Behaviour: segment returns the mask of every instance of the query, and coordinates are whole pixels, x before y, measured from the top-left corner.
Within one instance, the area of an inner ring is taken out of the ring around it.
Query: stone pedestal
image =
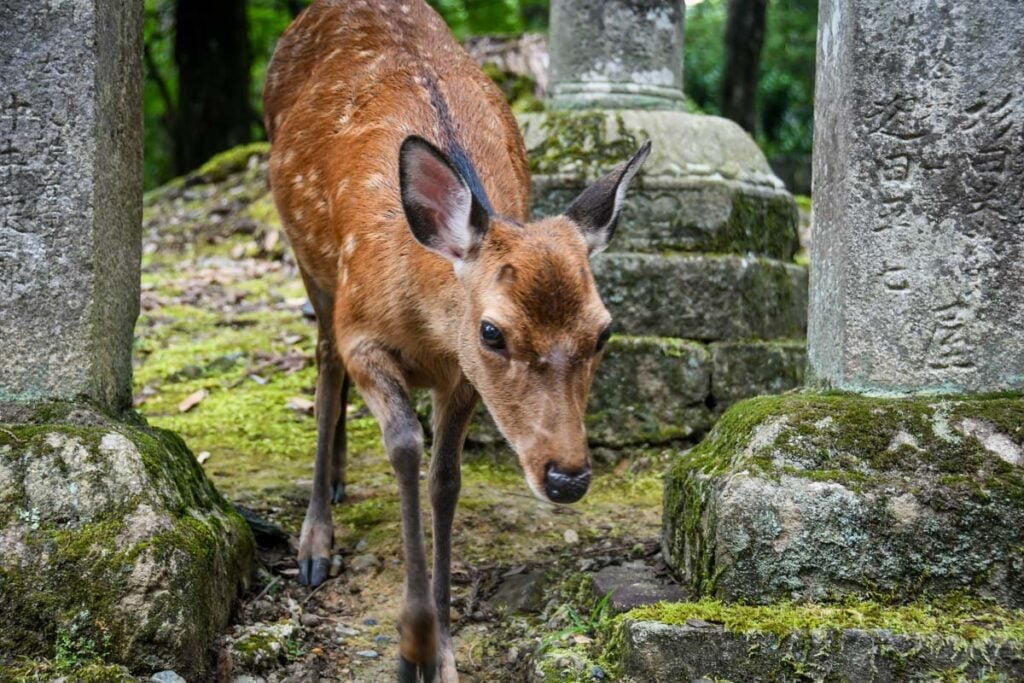
[[[588,434],[594,444],[618,446],[700,437],[728,405],[744,397],[790,389],[802,383],[807,299],[807,269],[791,261],[798,248],[795,204],[751,138],[730,120],[675,111],[599,110],[519,115],[519,120],[534,168],[534,211],[537,216],[561,213],[581,190],[620,160],[628,158],[645,138],[654,141],[652,153],[626,198],[626,206],[609,250],[593,259],[593,270],[604,300],[615,321],[617,336],[600,368],[591,394]]]
[[[938,7],[922,0],[898,8],[882,0],[823,2],[820,20],[816,132],[815,227],[809,346],[813,378],[822,387],[859,391],[847,394],[804,394],[747,401],[729,410],[704,442],[676,463],[666,480],[664,534],[665,559],[696,592],[725,599],[764,604],[781,599],[825,601],[845,595],[902,602],[953,593],[974,595],[1016,608],[1024,607],[1024,413],[1021,322],[1024,315],[1024,227],[1020,189],[1024,186],[1024,102],[1007,84],[1024,70],[1024,5],[1004,2]]]
[[[15,665],[55,658],[59,643],[72,657],[78,648],[142,674],[169,667],[197,679],[209,665],[207,647],[227,621],[235,597],[248,578],[255,552],[247,525],[215,491],[184,444],[174,434],[150,429],[131,412],[131,360],[133,328],[138,311],[142,177],[141,83],[142,5],[121,0],[73,0],[65,2],[4,2],[0,6],[0,324],[4,352],[0,358],[0,615],[0,680],[19,680]],[[59,672],[70,680],[100,680],[64,661]]]

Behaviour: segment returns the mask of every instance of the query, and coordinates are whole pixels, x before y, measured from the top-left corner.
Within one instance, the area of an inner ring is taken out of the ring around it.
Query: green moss
[[[540,124],[544,139],[528,151],[532,173],[542,175],[554,175],[571,172],[583,178],[598,178],[617,164],[628,160],[634,155],[643,141],[650,137],[644,130],[630,130],[618,114],[613,120],[601,111],[549,111]],[[642,178],[643,172],[641,168],[637,178]]]
[[[683,625],[694,619],[722,625],[726,631],[743,634],[766,633],[781,637],[800,631],[841,630],[845,629],[882,630],[897,634],[956,643],[962,647],[976,647],[988,644],[1012,644],[1024,651],[1024,611],[1007,609],[994,604],[955,596],[901,606],[890,606],[869,601],[853,601],[832,605],[783,602],[762,606],[731,604],[706,598],[696,602],[664,603],[638,608],[619,616],[617,620],[656,621],[672,625]]]
[[[254,156],[265,156],[269,154],[270,146],[268,142],[255,142],[227,150],[214,156],[199,168],[194,174],[207,182],[218,182],[235,173],[245,170],[250,158]]]
[[[725,225],[713,233],[713,237],[702,246],[703,251],[744,254],[752,251],[761,255],[791,261],[799,246],[797,226],[798,219],[796,206],[790,196],[782,193],[766,196],[737,192],[732,195],[731,212]]]

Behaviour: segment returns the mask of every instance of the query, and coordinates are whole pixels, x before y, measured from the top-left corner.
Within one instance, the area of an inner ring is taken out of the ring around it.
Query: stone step
[[[806,352],[801,340],[726,342],[707,345],[683,339],[616,335],[610,340],[608,350],[595,378],[588,409],[588,433],[592,445],[619,447],[643,443],[659,443],[680,439],[695,440],[708,431],[722,408],[741,398],[784,391],[801,386]],[[470,440],[479,443],[496,443],[503,439],[484,407],[480,407],[469,433]],[[424,416],[430,412],[425,396],[419,403]]]
[[[1024,626],[1021,613],[995,614],[965,610],[961,615],[943,615],[928,607],[879,609],[876,613],[863,614],[855,604],[848,608],[824,608],[813,606],[791,607],[791,614],[773,620],[772,614],[784,611],[773,607],[760,620],[756,608],[735,607],[717,609],[734,623],[713,622],[697,616],[666,621],[627,616],[622,625],[621,680],[648,683],[684,683],[728,680],[747,683],[805,681],[840,681],[848,683],[883,683],[899,681],[1024,681]],[[677,614],[700,613],[706,610],[685,605]],[[673,611],[673,604],[635,612]]]
[[[666,559],[695,594],[760,604],[779,599],[822,600],[842,596],[932,596],[956,592],[979,596],[1024,609],[1024,401],[1020,398],[881,398],[806,393],[753,399],[733,406],[700,445],[680,457],[666,476],[663,539]]]
[[[790,261],[800,246],[797,231],[798,214],[792,196],[782,190],[719,178],[649,178],[629,191],[614,238],[609,246],[609,252],[660,252],[664,250],[715,253],[751,254]],[[583,179],[540,176],[533,178],[533,214],[537,218],[562,213],[588,184]]]
[[[611,253],[600,255],[593,260],[594,273],[604,300],[616,321],[617,329],[628,334],[686,338],[706,341],[751,339],[802,338],[806,334],[807,267],[769,259],[722,255]]]
[[[721,253],[752,253],[789,261],[798,248],[796,205],[751,137],[732,121],[717,117],[673,111],[593,110],[585,111],[556,111],[518,116],[533,167],[533,204],[536,215],[552,215],[563,212],[588,183],[631,155],[644,140],[652,140],[652,150],[629,194],[611,249],[634,251],[676,250]]]

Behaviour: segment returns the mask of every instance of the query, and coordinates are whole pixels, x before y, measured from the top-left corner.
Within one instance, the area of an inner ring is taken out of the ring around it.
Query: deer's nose
[[[545,493],[552,502],[561,503],[572,503],[581,499],[587,491],[591,476],[590,468],[586,465],[583,469],[573,472],[565,471],[558,468],[558,466],[552,463],[547,466],[545,481]]]

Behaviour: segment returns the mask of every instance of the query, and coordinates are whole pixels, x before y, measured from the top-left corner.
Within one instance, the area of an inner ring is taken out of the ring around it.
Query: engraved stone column
[[[1024,3],[1014,0],[938,4],[925,0],[894,3],[884,0],[826,0],[821,3],[814,162],[815,231],[809,342],[810,369],[819,385],[857,391],[989,392],[1024,388],[1024,66]]]
[[[683,109],[682,85],[684,8],[682,0],[553,0],[550,14],[552,105],[557,108],[585,108],[589,107]]]
[[[115,410],[130,405],[132,332],[138,310],[141,208],[141,12],[136,3],[119,0],[0,2],[0,340],[0,401],[87,397]]]

